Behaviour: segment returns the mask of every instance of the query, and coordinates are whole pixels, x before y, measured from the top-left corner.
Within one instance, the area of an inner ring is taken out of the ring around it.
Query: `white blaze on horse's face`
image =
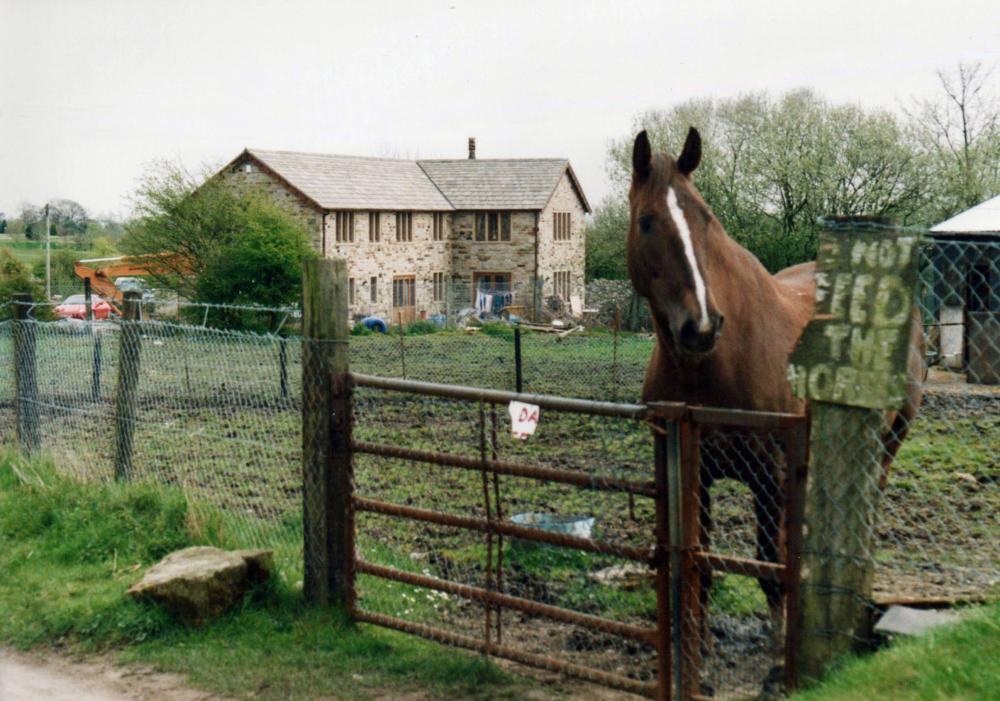
[[[688,265],[692,273],[701,316],[699,323],[699,332],[708,333],[712,328],[707,306],[707,289],[699,267],[692,240],[691,232],[683,212],[680,207],[673,187],[668,187],[666,201],[671,218],[679,233]]]

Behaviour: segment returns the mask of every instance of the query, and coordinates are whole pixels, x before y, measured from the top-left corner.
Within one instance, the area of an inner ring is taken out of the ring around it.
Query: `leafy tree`
[[[96,236],[91,242],[92,251],[94,257],[108,257],[113,256],[118,252],[111,240],[106,236]]]
[[[277,306],[296,302],[300,294],[302,260],[313,255],[306,222],[264,190],[211,178],[201,183],[189,173],[175,164],[161,163],[143,181],[134,196],[135,217],[127,223],[121,247],[128,255],[177,254],[161,258],[163,269],[150,275],[157,286],[173,289],[185,298],[201,302]]]
[[[809,90],[796,90],[775,98],[761,93],[720,100],[691,100],[668,110],[655,110],[638,115],[630,134],[614,142],[609,151],[609,173],[615,188],[613,206],[624,206],[631,174],[631,144],[636,132],[647,129],[655,148],[675,155],[690,125],[698,126],[703,138],[702,162],[694,176],[698,188],[729,233],[754,253],[772,271],[815,257],[819,216],[829,214],[861,214],[885,216],[908,222],[919,216],[929,182],[925,166],[907,142],[905,127],[889,111],[867,111],[855,105],[832,105]]]
[[[10,301],[15,293],[31,293],[37,301],[44,299],[44,292],[40,285],[34,281],[27,266],[16,259],[9,250],[0,248],[0,320],[12,318],[13,313]],[[34,314],[35,318],[44,319],[51,318],[51,307],[43,306],[35,309]]]
[[[992,72],[980,63],[966,64],[960,63],[953,72],[939,71],[937,75],[943,95],[938,99],[917,101],[908,112],[917,146],[928,160],[933,181],[931,213],[931,223],[945,219],[1000,193],[1000,94],[996,90]]]
[[[65,288],[78,286],[82,283],[74,274],[74,264],[80,256],[75,250],[57,249],[52,251],[50,260],[51,282],[53,288]],[[44,257],[34,264],[33,271],[35,278],[44,280],[46,267]]]
[[[53,235],[67,235],[82,236],[86,231],[89,220],[86,210],[77,202],[66,199],[58,199],[50,202],[49,207],[50,222],[53,227]]]
[[[629,223],[628,209],[623,200],[609,197],[597,208],[593,221],[587,227],[585,235],[586,245],[586,279],[626,279],[628,275],[625,258],[626,252],[625,239]]]
[[[20,228],[25,237],[30,240],[44,240],[44,218],[41,209],[34,206],[28,203],[22,203],[20,209]]]

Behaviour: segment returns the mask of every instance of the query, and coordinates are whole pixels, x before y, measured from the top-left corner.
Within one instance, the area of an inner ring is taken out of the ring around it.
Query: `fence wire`
[[[292,552],[301,551],[302,506],[301,461],[301,341],[150,321],[78,323],[24,321],[5,323],[1,343],[11,346],[8,329],[16,325],[33,339],[36,391],[21,396],[24,408],[37,414],[38,448],[65,474],[80,480],[145,482],[183,492],[189,501],[191,526],[207,538],[217,534],[238,546],[282,547]],[[4,391],[14,388],[13,378],[6,379],[15,362],[27,368],[33,360],[6,353]],[[127,457],[123,457],[122,434],[127,426],[131,441]],[[131,333],[135,346],[127,353],[125,340]],[[0,406],[4,412],[11,411],[6,400]],[[131,401],[122,399],[130,387]]]
[[[589,668],[583,676],[602,681],[604,673],[628,680],[638,689],[656,681],[656,654],[651,638],[656,626],[655,572],[644,561],[655,541],[652,494],[631,495],[607,486],[614,480],[628,480],[652,490],[652,446],[647,425],[637,420],[543,410],[536,434],[527,442],[511,436],[511,419],[506,406],[360,388],[355,390],[355,495],[359,500],[356,522],[358,558],[363,561],[357,581],[360,610],[431,628],[430,637],[453,643],[451,636],[462,636],[531,655]],[[374,446],[399,446],[435,455],[491,460],[566,471],[589,485],[590,489],[552,479],[503,474],[379,454]],[[460,522],[469,518],[523,526],[539,532],[572,535],[596,546],[592,552],[485,533]],[[519,609],[499,608],[460,589],[472,587],[520,599]],[[441,514],[451,523],[420,521],[418,512],[409,512],[409,520],[385,513],[383,504]],[[380,567],[431,578],[425,581],[396,581],[378,576]],[[549,606],[589,619],[591,626],[543,615]]]
[[[750,430],[727,427],[701,430],[700,465],[694,480],[696,513],[685,514],[691,528],[697,532],[697,547],[714,558],[699,572],[685,578],[682,615],[681,657],[691,669],[687,692],[722,699],[735,699],[776,696],[786,689],[786,637],[791,626],[797,625],[798,599],[790,599],[786,582],[792,576],[784,568],[796,560],[787,553],[791,537],[801,531],[789,507],[797,488],[790,470],[790,434],[775,430]],[[762,563],[771,577],[762,576],[758,571]]]
[[[1000,242],[939,240],[925,245],[919,294],[928,366],[921,407],[890,467],[886,482],[871,466],[882,461],[884,426],[830,438],[843,447],[871,444],[874,455],[853,471],[856,479],[823,485],[830,509],[858,527],[846,543],[823,543],[823,558],[831,564],[874,562],[874,601],[961,600],[996,595],[1000,580]],[[188,319],[178,303],[173,320],[165,308],[136,323],[138,345],[134,413],[123,416],[135,429],[129,476],[188,494],[196,521],[207,530],[224,526],[243,544],[286,548],[302,557],[302,339],[272,334],[297,330],[295,310],[229,310],[258,320],[262,334],[213,328],[213,312]],[[38,446],[64,472],[78,479],[114,480],[123,321],[101,322],[0,321],[0,446],[17,445],[16,403],[37,413]],[[405,529],[385,514],[364,513],[357,522],[362,554],[373,562],[483,586],[488,562],[508,593],[632,624],[649,624],[650,578],[613,553],[591,554],[509,540],[485,543],[483,535],[432,524]],[[637,545],[648,532],[652,501],[505,476],[484,492],[481,473],[358,455],[358,492],[420,508],[485,517],[487,505],[505,516],[552,512],[594,517],[593,537]],[[514,390],[517,376],[513,333],[507,326],[403,336],[393,333],[351,337],[351,370],[369,374]],[[523,390],[601,400],[636,401],[654,341],[650,336],[610,333],[566,336],[525,332],[521,340]],[[540,434],[527,443],[511,439],[509,418],[501,406],[497,416],[497,456],[575,470],[593,475],[646,474],[652,461],[647,427],[627,420],[547,414]],[[370,437],[403,446],[476,455],[482,449],[477,405],[365,391],[357,393],[357,410]],[[651,656],[644,646],[591,629],[559,634],[528,612],[490,616],[502,639],[525,650],[584,655],[598,670],[648,681]],[[706,652],[706,669],[715,669],[739,649],[733,641],[774,637],[765,599],[754,577],[728,574],[712,584],[708,606],[712,636],[722,652]],[[358,586],[369,609],[482,637],[485,613],[482,602],[460,605],[451,594],[362,575]],[[757,554],[753,491],[737,480],[721,479],[711,487],[713,547],[746,558]],[[34,338],[37,394],[17,397],[14,366],[29,360],[13,353],[18,327]],[[492,453],[492,406],[487,406],[487,452]],[[853,631],[816,630],[816,636],[853,636]],[[733,676],[715,690],[743,688]]]

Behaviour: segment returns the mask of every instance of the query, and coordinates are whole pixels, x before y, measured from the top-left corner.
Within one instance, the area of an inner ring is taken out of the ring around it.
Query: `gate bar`
[[[606,686],[653,698],[656,692],[656,684],[642,681],[542,655],[525,652],[521,649],[504,645],[490,646],[489,654],[506,659],[549,671],[563,673],[577,678],[602,684]],[[359,610],[355,616],[355,620],[397,630],[447,644],[486,653],[486,646],[481,640],[388,616]]]
[[[714,571],[731,574],[750,576],[755,578],[781,582],[786,580],[785,564],[735,556],[718,554],[701,550],[697,550],[691,553],[699,569],[704,572],[710,572]]]
[[[627,418],[644,418],[647,413],[647,407],[643,405],[576,399],[540,394],[519,394],[515,392],[392,378],[356,373],[352,373],[355,386],[367,387],[389,391],[394,391],[456,399],[506,404],[512,401],[520,401],[537,405],[542,408],[558,411]]]
[[[452,527],[507,535],[523,539],[591,552],[611,555],[648,564],[652,562],[654,549],[612,544],[607,542],[563,534],[543,531],[504,522],[491,522],[485,519],[462,516],[384,502],[356,496],[353,500],[356,511],[369,512]]]
[[[651,645],[655,644],[656,630],[619,622],[554,606],[523,598],[504,594],[482,588],[409,572],[365,561],[359,559],[356,563],[356,572],[430,589],[441,591],[474,600],[518,611],[615,635]]]
[[[359,453],[480,471],[484,470],[515,477],[521,477],[568,484],[587,489],[630,493],[655,498],[656,494],[655,482],[628,480],[612,477],[599,477],[579,471],[543,467],[496,460],[489,460],[440,452],[415,449],[361,441],[355,441],[352,446],[355,453]]]

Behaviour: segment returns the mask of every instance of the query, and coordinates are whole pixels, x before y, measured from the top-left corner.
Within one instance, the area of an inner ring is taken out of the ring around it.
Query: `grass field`
[[[923,701],[927,700],[984,701],[997,698],[1000,683],[1000,602],[995,602],[981,609],[965,611],[964,621],[956,625],[936,630],[922,638],[902,640],[870,657],[847,661],[815,689],[791,696],[792,701],[854,701],[859,698],[874,701]]]
[[[187,522],[198,533],[211,533],[219,510],[227,514],[227,537],[240,544],[278,547],[289,583],[301,579],[301,341],[286,341],[287,395],[281,395],[280,343],[272,338],[150,324],[143,338],[135,462],[137,480],[188,496]],[[998,530],[997,445],[1000,417],[990,400],[970,404],[966,398],[943,394],[930,397],[897,461],[879,523],[879,585],[909,595],[983,594],[996,579]],[[92,336],[49,325],[39,328],[38,347],[43,443],[63,471],[81,478],[108,480],[112,471],[114,387],[118,349],[116,333],[101,334],[101,386],[96,400],[91,395],[95,342]],[[581,611],[648,626],[654,611],[650,580],[606,586],[589,575],[625,562],[615,557],[568,554],[549,548],[525,549],[522,544],[493,542],[488,548],[502,556],[505,591]],[[641,422],[545,413],[538,434],[526,443],[511,439],[505,407],[498,407],[497,453],[502,458],[602,475],[648,479],[653,457],[649,429]],[[360,372],[433,381],[514,389],[513,345],[507,337],[487,334],[440,333],[427,336],[364,336],[351,339],[352,368]],[[550,335],[532,334],[524,337],[524,389],[597,399],[636,400],[652,342],[642,337],[581,336],[558,341]],[[479,405],[357,390],[355,439],[476,456],[480,452]],[[488,547],[481,536],[364,514],[359,517],[359,546],[365,558],[414,572],[425,572],[480,586],[484,581]],[[652,502],[505,476],[498,482],[504,516],[526,512],[578,513],[595,517],[595,537],[640,546],[650,542]],[[481,474],[358,456],[356,468],[357,493],[402,504],[467,515],[485,515]],[[611,671],[648,678],[650,652],[577,629],[556,630],[539,619],[524,616],[505,619],[506,639],[528,650],[547,651]],[[359,588],[366,608],[479,636],[484,611],[422,590],[360,577]],[[758,586],[748,578],[730,577],[716,583],[711,608],[728,640],[766,641],[765,607]],[[753,505],[745,487],[722,480],[713,494],[717,549],[753,556]],[[740,643],[732,651],[766,672],[771,663]],[[0,368],[0,387],[10,387],[10,366]],[[486,448],[492,452],[487,405]],[[0,413],[11,411],[0,394]],[[10,341],[0,330],[0,347]]]
[[[211,541],[223,545],[233,538],[226,515],[218,514],[210,526],[193,527],[183,494],[139,485],[79,484],[60,476],[50,464],[23,461],[9,453],[0,455],[0,611],[0,642],[20,648],[54,644],[77,651],[113,651],[120,661],[141,663],[187,675],[197,687],[238,698],[271,699],[459,698],[478,699],[556,698],[573,696],[579,688],[546,685],[510,674],[482,658],[368,626],[351,626],[337,610],[304,609],[284,567],[270,587],[249,595],[241,609],[198,630],[173,623],[156,608],[126,600],[122,594],[143,567],[174,548]],[[988,699],[1000,685],[1000,673],[995,661],[1000,653],[1000,604],[966,613],[967,622],[916,640],[900,642],[870,658],[848,661],[816,689],[793,696],[796,701],[959,699]]]
[[[45,260],[45,243],[36,241],[22,241],[0,240],[0,249],[6,249],[19,261],[32,267],[37,263]],[[51,244],[51,251],[54,255],[58,251],[68,251],[79,258],[86,258],[92,255],[92,250],[90,246],[80,246],[72,242],[53,240]]]

